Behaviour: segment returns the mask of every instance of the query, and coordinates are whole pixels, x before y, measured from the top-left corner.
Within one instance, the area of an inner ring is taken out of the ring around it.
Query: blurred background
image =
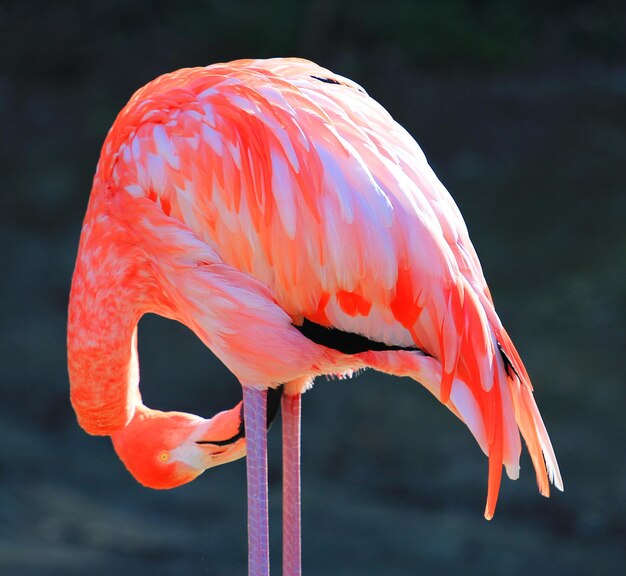
[[[482,519],[488,463],[462,424],[416,383],[369,373],[348,381],[319,381],[303,400],[303,557],[305,574],[346,575],[481,574],[626,575],[626,426],[624,417],[626,326],[626,13],[620,0],[523,2],[517,0],[339,1],[193,1],[0,2],[0,243],[2,247],[0,385],[0,573],[10,575],[244,574],[246,568],[245,461],[214,469],[190,485],[161,493],[140,487],[122,467],[106,438],[89,437],[78,428],[69,403],[65,353],[65,324],[69,287],[82,221],[102,141],[115,116],[135,90],[160,73],[237,58],[296,55],[309,58],[360,83],[412,133],[463,211],[501,316],[533,376],[538,401],[559,458],[567,491],[548,500],[539,497],[528,457],[524,456],[520,481],[505,481],[494,521]],[[239,401],[241,393],[232,377],[184,326],[149,316],[139,326],[142,390],[147,404],[157,408],[187,410],[208,416]],[[280,569],[280,423],[270,433],[273,568]]]

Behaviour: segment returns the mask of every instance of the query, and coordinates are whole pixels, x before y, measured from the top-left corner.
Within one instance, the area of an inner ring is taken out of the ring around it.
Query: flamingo
[[[462,216],[449,193],[435,175],[416,141],[357,83],[303,59],[277,58],[265,60],[244,60],[180,70],[159,77],[135,93],[115,121],[104,142],[80,238],[69,303],[68,360],[72,402],[79,424],[90,434],[110,436],[117,455],[140,484],[158,489],[172,488],[193,480],[207,469],[247,455],[249,574],[269,575],[266,428],[281,404],[283,427],[283,572],[288,575],[300,574],[300,397],[319,375],[346,376],[365,368],[415,379],[465,423],[489,461],[485,518],[494,515],[503,466],[511,480],[519,477],[520,432],[532,458],[540,493],[549,496],[549,484],[564,488],[553,449],[533,396],[530,378],[497,313]],[[143,404],[139,388],[137,324],[144,313],[154,313],[186,324],[240,380],[244,401],[208,419],[188,413],[155,411]]]

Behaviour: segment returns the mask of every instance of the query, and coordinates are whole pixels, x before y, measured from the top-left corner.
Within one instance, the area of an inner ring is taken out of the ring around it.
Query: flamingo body
[[[224,445],[241,421],[238,408],[209,419],[152,411],[141,403],[135,329],[142,314],[151,312],[186,323],[248,389],[264,390],[284,384],[287,397],[302,394],[320,374],[348,374],[365,367],[417,379],[466,424],[490,460],[486,517],[493,516],[503,464],[512,479],[519,475],[520,430],[531,454],[541,494],[548,495],[550,481],[562,488],[557,462],[533,397],[529,375],[498,317],[462,216],[411,136],[356,83],[301,59],[246,60],[182,70],[159,77],[138,91],[119,115],[105,140],[84,224],[71,291],[68,331],[68,354],[72,401],[81,425],[92,434],[112,435],[117,452],[132,473],[148,486],[167,487],[190,480],[206,468],[245,454],[245,441],[224,451]],[[373,345],[351,353],[306,335],[310,325],[360,337]],[[149,449],[144,437],[151,427]]]

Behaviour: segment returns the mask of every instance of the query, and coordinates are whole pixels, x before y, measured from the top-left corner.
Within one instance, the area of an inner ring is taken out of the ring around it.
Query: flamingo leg
[[[269,537],[268,504],[267,453],[266,416],[267,391],[255,389],[243,386],[244,414],[247,448],[247,482],[248,504],[248,576],[269,576]]]
[[[284,394],[281,401],[282,413],[283,499],[283,576],[301,576],[301,531],[300,453],[301,394],[290,395]]]

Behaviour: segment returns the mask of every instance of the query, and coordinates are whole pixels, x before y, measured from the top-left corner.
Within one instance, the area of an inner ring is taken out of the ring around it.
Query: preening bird
[[[349,375],[362,367],[411,378],[422,384],[468,427],[489,460],[486,518],[494,514],[503,465],[510,479],[518,478],[522,434],[530,453],[541,494],[548,496],[550,482],[563,489],[555,454],[535,402],[529,376],[496,311],[463,218],[413,138],[357,84],[303,59],[278,59],[248,60],[181,70],[161,76],[136,92],[116,119],[104,142],[83,227],[70,296],[68,332],[68,359],[72,402],[81,426],[91,434],[110,435],[117,454],[140,483],[155,488],[170,488],[192,480],[208,468],[247,455],[250,574],[269,574],[267,500],[266,428],[281,401],[283,422],[284,512],[284,574],[300,574],[300,398],[318,375]],[[141,402],[136,342],[138,321],[144,313],[153,313],[185,323],[221,360],[242,384],[244,402],[207,420],[187,413],[153,411]]]

